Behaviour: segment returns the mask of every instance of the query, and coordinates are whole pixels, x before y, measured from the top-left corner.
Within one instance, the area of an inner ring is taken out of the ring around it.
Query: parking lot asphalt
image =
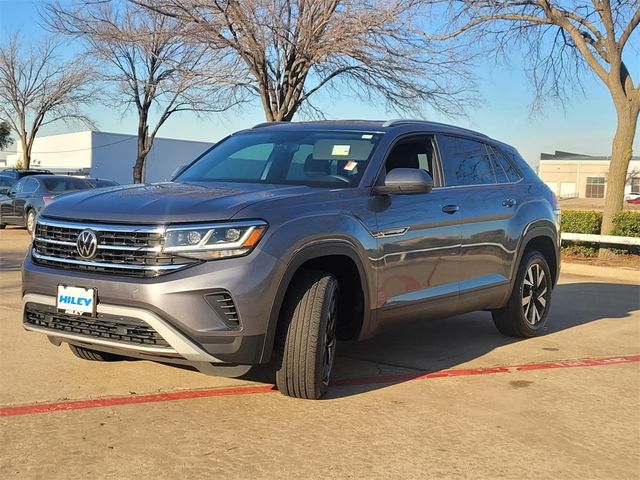
[[[550,327],[544,336],[521,341],[500,336],[486,311],[440,320],[402,324],[368,341],[340,344],[333,382],[326,400],[316,402],[288,399],[273,391],[265,375],[254,374],[238,379],[211,377],[185,369],[143,361],[100,363],[76,359],[65,345],[57,349],[44,336],[23,331],[20,322],[20,264],[30,239],[23,229],[9,228],[0,232],[0,478],[243,478],[524,478],[637,479],[640,469],[640,273],[626,271],[618,280],[563,274],[553,296]]]

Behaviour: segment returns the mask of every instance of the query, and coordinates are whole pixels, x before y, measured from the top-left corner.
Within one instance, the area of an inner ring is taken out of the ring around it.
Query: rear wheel
[[[114,354],[90,349],[70,344],[69,346],[74,355],[82,359],[92,361],[100,361],[107,362],[120,360],[123,358],[119,356]]]
[[[330,273],[312,270],[303,272],[295,278],[292,286],[287,294],[283,308],[283,324],[278,341],[279,354],[281,362],[276,374],[276,386],[281,393],[288,396],[306,399],[318,399],[326,392],[334,362],[337,338],[336,333],[337,309],[339,294],[338,280]]]
[[[549,267],[544,256],[539,251],[531,251],[524,255],[520,264],[510,299],[505,307],[492,312],[494,322],[499,331],[505,335],[517,337],[532,337],[541,334],[547,325],[552,287],[552,280]]]
[[[36,215],[35,210],[31,209],[27,211],[26,222],[26,227],[29,234],[33,234],[33,233],[35,226],[36,219]]]

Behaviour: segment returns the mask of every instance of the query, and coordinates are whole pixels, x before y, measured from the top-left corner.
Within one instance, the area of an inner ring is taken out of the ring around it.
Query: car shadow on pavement
[[[340,398],[378,389],[407,381],[426,374],[453,368],[479,357],[499,347],[528,340],[505,337],[500,334],[494,326],[489,312],[475,312],[459,316],[421,322],[400,323],[392,328],[388,328],[373,338],[359,342],[343,342],[339,344],[330,388],[325,398]],[[640,309],[640,285],[601,283],[570,283],[557,286],[554,292],[547,335],[605,318],[623,318],[629,316],[630,312]],[[273,367],[261,367],[243,377],[249,380],[273,383]],[[376,377],[380,378],[380,383],[376,383]]]

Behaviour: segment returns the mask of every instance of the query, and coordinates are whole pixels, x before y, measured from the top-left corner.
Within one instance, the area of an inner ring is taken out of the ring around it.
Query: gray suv
[[[277,388],[288,396],[319,399],[328,387],[338,339],[360,339],[372,336],[386,325],[489,309],[500,333],[529,338],[546,330],[551,293],[559,274],[559,208],[554,196],[513,148],[476,132],[432,122],[399,120],[395,121],[339,121],[263,124],[227,137],[182,170],[172,182],[118,187],[69,194],[49,204],[37,219],[33,244],[23,264],[24,328],[45,334],[56,346],[66,341],[77,356],[91,361],[133,357],[192,366],[204,372],[230,376],[244,375],[252,365],[274,362]]]

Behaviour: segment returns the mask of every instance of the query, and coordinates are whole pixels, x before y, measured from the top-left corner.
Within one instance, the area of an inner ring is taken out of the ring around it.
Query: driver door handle
[[[508,207],[512,207],[516,205],[516,200],[512,198],[507,198],[509,199],[505,199],[502,203],[503,206]]]
[[[442,207],[442,211],[445,213],[449,214],[453,214],[459,211],[459,206],[457,205],[446,205]]]

